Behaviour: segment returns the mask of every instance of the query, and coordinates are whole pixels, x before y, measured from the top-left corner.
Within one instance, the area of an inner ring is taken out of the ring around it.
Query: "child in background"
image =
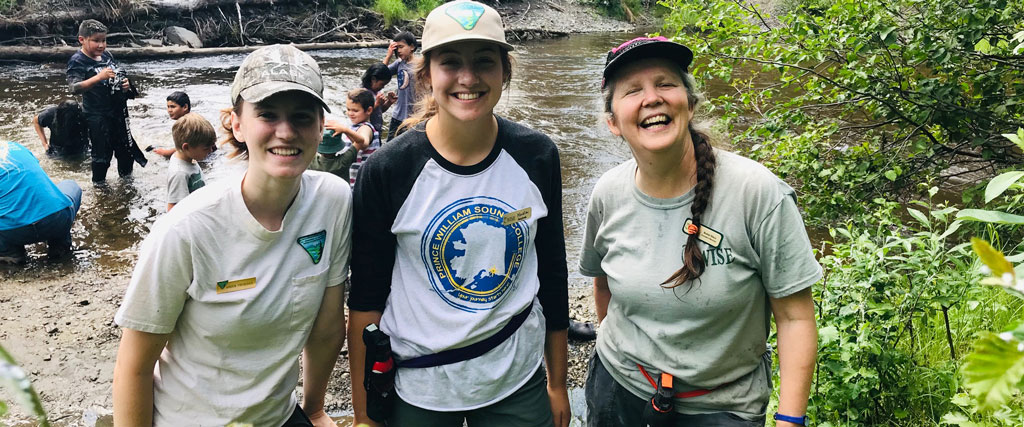
[[[33,125],[48,155],[57,157],[81,155],[89,147],[88,130],[80,105],[74,100],[65,100],[55,107],[49,107],[33,118]],[[43,128],[50,128],[50,136],[48,141]]]
[[[184,91],[176,91],[167,96],[166,101],[166,108],[170,118],[176,120],[191,112],[191,104],[189,96]],[[145,149],[168,159],[175,154],[176,150],[169,148],[160,148],[150,145]]]
[[[349,91],[346,103],[346,113],[352,123],[351,128],[335,121],[326,122],[325,128],[332,131],[336,135],[340,134],[343,141],[358,151],[356,157],[349,170],[349,183],[354,186],[360,165],[375,151],[381,146],[379,132],[369,121],[374,109],[375,98],[370,90],[361,88]]]
[[[391,81],[392,77],[391,71],[385,64],[377,63],[370,66],[364,73],[362,77],[362,86],[372,92],[375,98],[374,109],[370,118],[370,122],[378,132],[383,130],[383,119],[382,114],[388,110],[395,102],[397,98],[396,92],[392,91],[385,93],[381,93],[382,89]]]
[[[175,91],[166,97],[167,105],[167,112],[172,120],[176,120],[191,112],[191,104],[189,96],[184,91]]]
[[[383,62],[397,78],[398,91],[394,110],[392,112],[390,124],[388,130],[388,142],[406,129],[399,130],[401,123],[412,114],[416,99],[414,72],[412,64],[413,54],[417,47],[415,36],[409,32],[402,32],[395,36],[389,47]],[[394,63],[390,63],[393,56],[399,58]]]
[[[176,121],[172,128],[172,134],[175,145],[175,152],[168,165],[167,195],[167,210],[169,211],[179,202],[191,193],[205,185],[200,168],[195,162],[203,160],[212,152],[216,139],[216,134],[212,124],[200,115],[189,112]]]
[[[83,106],[91,144],[92,181],[97,184],[104,184],[111,158],[116,156],[118,163],[118,172],[121,177],[131,176],[134,161],[145,167],[147,159],[135,143],[128,127],[127,99],[136,97],[138,93],[124,74],[122,68],[106,50],[107,28],[98,21],[89,19],[82,22],[79,28],[78,39],[82,47],[69,61],[67,67],[67,78],[71,93],[83,95]]]

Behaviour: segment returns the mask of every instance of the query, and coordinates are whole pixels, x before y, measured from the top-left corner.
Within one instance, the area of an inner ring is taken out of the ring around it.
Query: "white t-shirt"
[[[125,298],[114,319],[123,328],[157,334],[172,334],[154,371],[154,426],[217,425],[239,422],[260,426],[279,426],[291,415],[297,402],[293,393],[298,379],[300,353],[308,337],[326,288],[344,283],[348,273],[351,244],[351,192],[344,180],[324,172],[304,172],[297,197],[286,213],[280,230],[272,233],[259,224],[244,205],[239,178],[200,189],[156,222],[144,242]]]
[[[171,203],[176,204],[193,192],[205,185],[199,166],[193,162],[181,159],[173,154],[169,160],[167,174],[167,203]]]

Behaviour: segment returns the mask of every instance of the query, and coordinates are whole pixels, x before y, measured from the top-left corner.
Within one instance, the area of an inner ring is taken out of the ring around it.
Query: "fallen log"
[[[133,48],[121,47],[108,49],[117,60],[132,59],[182,57],[190,57],[229,54],[247,53],[257,49],[261,46],[216,47],[195,49],[181,46],[167,46],[163,47],[147,47]],[[42,62],[67,61],[79,48],[70,46],[56,47],[0,46],[0,60],[18,60]],[[337,42],[292,44],[300,50],[375,48],[386,48],[389,44],[388,40],[362,42]]]

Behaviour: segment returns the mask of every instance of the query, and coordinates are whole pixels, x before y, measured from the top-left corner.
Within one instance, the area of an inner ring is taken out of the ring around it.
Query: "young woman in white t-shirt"
[[[322,407],[327,383],[344,341],[343,283],[347,277],[350,246],[351,199],[348,184],[329,174],[306,171],[320,141],[324,124],[323,81],[315,60],[292,46],[275,45],[257,49],[244,60],[236,75],[231,94],[233,107],[222,112],[226,144],[233,148],[232,156],[247,159],[245,176],[201,188],[156,222],[143,244],[125,299],[114,320],[123,328],[114,375],[114,419],[116,425],[224,425],[232,423],[266,426],[334,426]],[[295,395],[301,354],[303,395],[300,409]]]

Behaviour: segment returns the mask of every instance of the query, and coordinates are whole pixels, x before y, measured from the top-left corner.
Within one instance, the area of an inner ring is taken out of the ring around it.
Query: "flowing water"
[[[629,38],[623,34],[591,34],[519,45],[511,88],[505,92],[497,108],[497,113],[548,134],[560,148],[564,188],[564,220],[570,273],[578,284],[583,279],[574,272],[581,238],[584,210],[594,182],[602,173],[630,156],[627,146],[608,132],[601,120],[599,85],[604,56],[608,49]],[[33,151],[53,180],[74,179],[84,188],[83,204],[73,230],[76,252],[72,262],[45,266],[72,271],[84,269],[123,270],[131,267],[139,244],[155,219],[165,212],[165,177],[167,160],[148,152],[149,164],[144,168],[136,166],[132,181],[120,180],[113,165],[108,173],[109,188],[101,189],[91,186],[88,159],[59,160],[47,158],[32,125],[32,118],[44,109],[69,98],[63,64],[14,63],[0,66],[0,139],[19,141]],[[172,147],[171,122],[165,111],[165,97],[175,90],[186,90],[193,103],[192,110],[216,124],[219,110],[229,106],[229,85],[244,54],[142,61],[124,64],[144,94],[129,103],[132,131],[140,146]],[[335,112],[334,118],[343,120],[344,92],[357,87],[363,70],[383,57],[384,49],[310,51],[320,64],[326,81],[325,96]],[[203,167],[207,183],[223,179],[244,169],[242,162],[226,160],[221,151],[216,152]],[[40,245],[30,249],[31,258],[39,259],[45,249]]]

